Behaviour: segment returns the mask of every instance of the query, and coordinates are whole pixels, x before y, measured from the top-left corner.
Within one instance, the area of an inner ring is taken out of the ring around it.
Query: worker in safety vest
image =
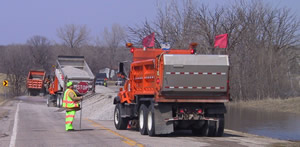
[[[63,102],[63,107],[66,108],[66,118],[65,127],[66,131],[74,131],[73,126],[72,124],[75,116],[76,111],[80,110],[80,100],[82,100],[82,97],[77,97],[77,96],[73,89],[73,84],[72,82],[68,82],[67,84],[67,88],[65,92],[64,91]]]

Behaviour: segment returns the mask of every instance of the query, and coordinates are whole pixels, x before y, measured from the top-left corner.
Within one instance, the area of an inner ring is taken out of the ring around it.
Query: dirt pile
[[[83,108],[82,112],[83,118],[86,118],[98,120],[113,120],[113,115],[115,106],[113,104],[113,100],[116,95],[118,94],[111,89],[103,86],[96,86],[96,95],[93,96],[84,100],[83,103]],[[80,113],[76,113],[77,116],[78,118]]]

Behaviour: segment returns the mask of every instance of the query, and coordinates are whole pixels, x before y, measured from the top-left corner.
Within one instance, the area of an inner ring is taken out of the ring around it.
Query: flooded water
[[[300,141],[300,115],[298,114],[285,113],[271,112],[267,112],[261,111],[242,108],[236,106],[227,107],[227,113],[225,116],[225,128],[238,131],[264,136],[285,140]]]

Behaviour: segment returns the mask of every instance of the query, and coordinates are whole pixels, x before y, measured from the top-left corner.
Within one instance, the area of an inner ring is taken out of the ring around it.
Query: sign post
[[[88,89],[88,83],[86,82],[80,82],[77,86],[77,88],[76,88],[79,93],[83,95],[87,93]],[[81,108],[80,113],[80,127],[79,127],[81,131],[81,127],[82,115],[82,108],[83,110],[82,103],[82,99],[80,103]]]
[[[7,97],[7,95],[6,92],[7,94],[6,90],[7,88],[5,87],[8,87],[8,80],[4,80],[3,83],[4,88],[5,100]]]

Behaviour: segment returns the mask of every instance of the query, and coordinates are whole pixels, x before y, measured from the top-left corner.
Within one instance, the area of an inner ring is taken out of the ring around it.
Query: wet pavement
[[[279,112],[269,112],[249,109],[243,108],[236,106],[227,107],[228,112],[225,117],[225,128],[228,129],[259,135],[279,139],[285,140],[300,141],[300,115],[296,114]]]

